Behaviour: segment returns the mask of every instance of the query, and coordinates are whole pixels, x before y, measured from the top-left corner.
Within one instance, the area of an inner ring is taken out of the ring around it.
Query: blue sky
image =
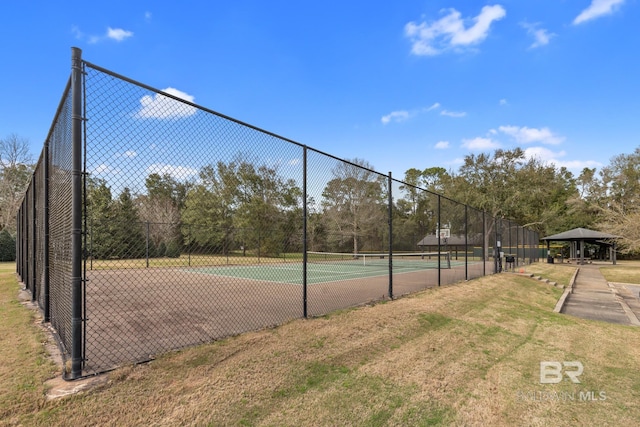
[[[529,154],[570,169],[576,176],[583,167],[604,167],[614,155],[632,152],[640,143],[640,0],[625,0],[381,1],[201,1],[4,1],[0,1],[0,25],[2,100],[0,104],[0,137],[14,133],[28,139],[35,159],[39,154],[70,72],[71,46],[81,47],[85,60],[160,89],[172,88],[195,103],[342,158],[367,160],[376,170],[402,178],[406,169],[439,166],[456,171],[464,155],[520,146]]]

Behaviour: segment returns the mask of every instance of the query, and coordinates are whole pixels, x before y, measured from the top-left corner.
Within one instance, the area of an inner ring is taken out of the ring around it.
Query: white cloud
[[[626,0],[592,0],[591,4],[576,17],[573,22],[574,25],[578,25],[585,22],[598,18],[602,16],[611,14],[615,12]]]
[[[119,28],[115,28],[108,27],[107,32],[107,38],[120,42],[128,38],[133,36],[133,32],[129,31]]]
[[[546,164],[549,164],[559,168],[564,167],[569,170],[578,172],[587,167],[591,168],[596,167],[601,167],[604,165],[599,162],[591,160],[559,160],[567,155],[565,151],[555,152],[544,147],[530,147],[525,150],[525,156],[528,158],[534,158],[539,160]]]
[[[566,138],[554,134],[550,129],[545,127],[540,129],[524,127],[510,126],[500,126],[497,130],[512,137],[519,143],[525,144],[537,142],[545,144],[556,145],[562,143]]]
[[[483,6],[479,15],[470,20],[461,18],[461,13],[454,9],[449,9],[447,15],[432,23],[423,22],[419,23],[410,22],[405,25],[405,36],[411,40],[412,44],[411,54],[422,56],[433,56],[451,48],[470,46],[480,43],[487,37],[492,23],[506,17],[506,10],[500,5]],[[466,21],[471,21],[470,25],[466,25]]]
[[[426,109],[427,112],[430,111],[440,108],[441,104],[437,102],[427,108]]]
[[[532,49],[547,45],[550,41],[556,34],[547,32],[549,31],[539,27],[540,23],[530,24],[525,22],[520,25],[526,29],[528,34],[534,37],[534,42],[530,46]]]
[[[394,111],[389,114],[384,116],[381,118],[381,122],[386,125],[392,121],[397,122],[401,122],[406,120],[410,118],[410,113],[407,111]]]
[[[448,149],[449,147],[449,141],[440,141],[435,144],[434,148],[439,149]]]
[[[501,144],[489,138],[477,137],[472,139],[463,139],[462,147],[466,148],[473,151],[479,151],[499,148]]]
[[[548,148],[542,147],[529,147],[524,150],[525,158],[535,158],[544,162],[551,162],[558,158],[562,157],[566,155],[565,151],[554,152]]]
[[[604,166],[603,164],[597,161],[591,160],[585,160],[587,161],[580,160],[562,161],[558,161],[554,160],[553,163],[558,167],[564,167],[569,170],[577,172],[581,171],[585,168],[599,168]]]
[[[440,114],[444,116],[446,116],[456,118],[461,118],[466,116],[468,114],[465,112],[455,112],[446,110],[442,110]]]
[[[447,165],[454,166],[458,166],[464,164],[465,161],[464,158],[456,158],[450,161],[445,161],[444,164]]]
[[[114,155],[117,158],[127,158],[132,159],[136,157],[137,157],[137,152],[132,150],[128,150],[123,153]]]
[[[197,112],[196,108],[161,94],[155,94],[153,95],[145,95],[140,100],[141,108],[135,115],[136,118],[147,118],[174,119],[188,117],[193,115]],[[170,87],[162,90],[166,93],[176,97],[190,102],[194,102],[194,97],[176,89]]]
[[[121,169],[115,168],[114,168],[106,164],[101,164],[95,166],[91,168],[89,168],[89,172],[94,175],[100,176],[101,175],[114,175],[119,173]]]
[[[128,38],[133,37],[134,33],[130,31],[119,28],[114,28],[108,27],[106,33],[100,36],[98,35],[86,35],[81,31],[79,27],[74,25],[71,30],[75,38],[79,40],[85,40],[90,44],[95,44],[103,41],[109,39],[113,40],[117,42],[121,42]]]
[[[499,104],[500,106],[504,106],[508,105],[508,101],[505,99],[500,99]]]
[[[161,175],[167,174],[175,178],[181,179],[187,178],[198,175],[198,170],[189,167],[181,166],[177,166],[161,163],[157,163],[149,166],[146,171],[147,175],[153,173]]]
[[[152,13],[148,11],[146,11],[144,15],[145,21],[150,22],[152,18]]]
[[[84,36],[83,32],[78,27],[74,25],[73,27],[72,25],[71,31],[75,38],[79,40],[81,40]]]

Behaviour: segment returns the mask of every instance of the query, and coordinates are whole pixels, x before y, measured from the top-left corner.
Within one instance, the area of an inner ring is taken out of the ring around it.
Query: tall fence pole
[[[468,265],[468,228],[469,230],[468,223],[468,205],[464,204],[465,211],[464,224],[465,240],[464,245],[465,243],[465,280],[469,280]]]
[[[50,322],[50,271],[49,266],[50,258],[49,245],[50,247],[49,208],[50,199],[49,186],[49,142],[48,139],[44,146],[43,167],[44,183],[44,210],[43,214],[44,220],[44,243],[43,247],[44,251],[43,257],[44,269],[44,281],[43,288],[44,293],[43,322]]]
[[[392,261],[393,253],[393,207],[392,184],[392,173],[390,170],[388,177],[388,225],[389,239],[388,243],[389,257],[389,287],[388,291],[390,299],[393,299],[393,259]]]
[[[305,145],[303,148],[303,316],[306,320],[308,316],[308,294],[307,271],[308,254],[307,253],[308,249],[307,228],[307,216],[308,214],[307,207],[307,148]]]
[[[39,184],[37,181],[36,175],[34,173],[32,180],[31,192],[32,214],[31,222],[30,226],[32,227],[32,243],[30,256],[32,261],[31,264],[32,271],[30,276],[32,284],[31,291],[31,297],[32,301],[36,301],[37,295],[40,291],[37,281],[37,247],[38,243],[37,228],[37,193],[39,190]]]
[[[83,332],[82,305],[82,169],[82,124],[83,120],[82,113],[82,50],[74,47],[72,51],[72,127],[71,131],[72,143],[72,226],[71,255],[72,329],[71,370],[71,379],[79,378],[82,373],[82,351],[83,345],[82,340]]]
[[[438,286],[441,286],[441,243],[440,230],[442,226],[441,221],[441,196],[438,194],[437,199],[438,214],[437,219],[438,224],[437,228],[438,256]]]

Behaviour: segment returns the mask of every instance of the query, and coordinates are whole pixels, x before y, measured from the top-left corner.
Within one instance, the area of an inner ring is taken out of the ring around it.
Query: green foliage
[[[176,240],[172,240],[166,247],[164,254],[164,256],[171,258],[179,258],[181,254],[181,246]]]
[[[167,251],[167,247],[165,243],[161,242],[155,249],[155,250],[152,255],[151,253],[150,256],[153,257],[164,257]]]
[[[111,232],[111,227],[113,219],[111,191],[104,180],[98,179],[89,179],[87,184],[87,220],[89,228],[89,250],[93,257],[97,259],[106,259],[110,257],[113,251],[113,244]]]
[[[370,171],[373,167],[361,159],[353,159],[351,163],[341,162],[331,171],[333,179],[328,182],[323,191],[323,200],[321,204],[328,231],[327,243],[332,251],[344,251],[358,253],[363,245],[369,244],[371,248],[380,250],[381,236],[385,232],[387,202],[383,184],[383,176]]]
[[[300,216],[299,200],[301,192],[293,180],[285,180],[279,176],[276,168],[265,166],[257,167],[245,159],[239,158],[228,163],[218,162],[215,166],[209,165],[203,168],[200,173],[201,183],[193,187],[187,194],[182,218],[184,223],[182,229],[186,244],[195,244],[209,252],[227,253],[231,250],[241,247],[252,249],[255,253],[265,256],[276,256],[284,250],[292,235],[300,232],[299,227],[292,224],[292,218]]]
[[[185,205],[186,196],[191,184],[179,182],[169,174],[160,175],[152,172],[145,180],[147,194],[138,196],[135,201],[140,221],[147,223],[145,226],[151,246],[156,247],[156,256],[163,256],[169,242],[176,239],[181,242],[180,224],[181,220],[181,212]]]
[[[7,229],[5,229],[0,232],[0,262],[11,261],[16,261],[16,242],[15,238],[11,235]]]
[[[89,250],[95,259],[123,259],[140,258],[146,256],[146,239],[130,190],[126,187],[116,201],[112,200],[111,191],[104,180],[92,180],[88,182],[87,207],[87,216],[90,235]]]
[[[125,188],[119,197],[117,202],[113,206],[113,211],[114,221],[111,228],[113,240],[112,241],[112,253],[114,257],[127,259],[134,258],[140,258],[145,256],[146,249],[145,244],[145,235],[143,234],[142,225],[139,220],[136,207],[135,208],[129,188]]]
[[[463,163],[456,172],[447,172],[438,167],[423,169],[410,168],[405,174],[406,185],[400,186],[401,194],[394,207],[395,241],[405,241],[415,233],[433,232],[437,225],[424,214],[434,210],[434,203],[428,201],[428,194],[418,188],[424,188],[487,212],[488,217],[508,218],[539,231],[541,235],[553,234],[576,227],[593,228],[619,236],[618,244],[623,253],[633,254],[640,252],[640,228],[636,227],[640,219],[640,148],[636,148],[633,153],[616,155],[598,174],[595,168],[584,168],[577,178],[565,168],[544,162],[538,158],[527,156],[520,147],[510,150],[497,149],[494,153],[470,154],[465,157]],[[441,214],[447,218],[442,224],[453,224],[460,221],[455,208],[447,212],[445,207],[441,207]],[[484,233],[490,234],[493,230],[493,221],[486,221]]]
[[[602,179],[601,184],[607,197],[604,198],[607,203],[601,203],[601,212],[598,223],[598,229],[621,237],[618,240],[618,246],[622,253],[636,255],[640,252],[640,228],[638,224],[640,220],[640,146],[631,154],[622,154],[613,158],[610,165],[602,170]]]
[[[527,157],[522,149],[516,148],[512,150],[497,150],[492,154],[471,154],[466,156],[457,173],[449,174],[438,168],[426,169],[416,178],[428,184],[431,189],[444,194],[449,198],[487,212],[490,217],[510,218],[521,224],[526,224],[544,233],[548,230],[565,226],[564,220],[568,208],[567,201],[578,194],[572,174],[568,170],[544,163],[537,158]],[[460,209],[453,208],[446,213],[447,223],[461,223],[460,215],[455,216]],[[491,224],[486,231],[491,232]],[[451,224],[453,229],[458,228]]]

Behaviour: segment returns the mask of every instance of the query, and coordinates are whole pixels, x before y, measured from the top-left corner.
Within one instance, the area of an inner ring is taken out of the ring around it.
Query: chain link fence
[[[156,354],[278,324],[297,318],[323,315],[329,312],[491,274],[537,260],[538,234],[508,220],[495,219],[476,209],[377,172],[363,159],[346,161],[197,106],[170,90],[162,92],[81,60],[79,50],[74,50],[74,68],[18,216],[18,273],[57,334],[66,363],[65,377],[72,379],[112,369],[122,364],[150,360]]]

